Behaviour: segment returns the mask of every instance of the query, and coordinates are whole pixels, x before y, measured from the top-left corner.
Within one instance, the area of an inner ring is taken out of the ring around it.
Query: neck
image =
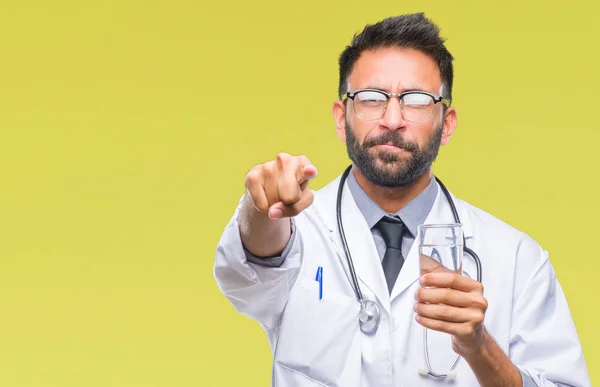
[[[354,165],[352,170],[357,182],[369,197],[383,210],[388,213],[396,213],[417,196],[428,186],[431,176],[431,168],[429,168],[418,178],[413,182],[406,186],[400,187],[381,187],[369,181]]]

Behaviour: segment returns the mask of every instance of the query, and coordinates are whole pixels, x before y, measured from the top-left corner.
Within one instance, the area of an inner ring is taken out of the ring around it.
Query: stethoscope
[[[342,195],[345,181],[353,166],[349,166],[342,175],[339,185],[336,206],[336,212],[338,228],[342,241],[343,248],[348,262],[352,283],[357,299],[360,304],[359,319],[359,323],[361,331],[366,334],[373,334],[377,329],[381,319],[379,306],[372,300],[364,299],[358,281],[350,252],[345,235],[342,220],[341,209]],[[423,337],[425,364],[418,372],[424,376],[429,375],[438,378],[456,379],[456,373],[455,369],[461,356],[457,356],[453,363],[446,373],[435,373],[431,366],[428,354],[427,334],[427,330],[425,327]],[[450,206],[455,222],[460,224],[460,220],[454,203],[449,192],[442,182],[436,177],[435,179],[441,188]],[[463,234],[463,251],[472,257],[476,265],[477,273],[477,281],[481,282],[481,262],[477,254],[472,250],[466,246],[466,240]]]

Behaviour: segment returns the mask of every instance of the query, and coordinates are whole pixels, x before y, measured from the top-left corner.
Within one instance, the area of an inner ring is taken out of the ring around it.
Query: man
[[[419,371],[428,363],[438,373],[446,373],[457,356],[461,356],[453,372],[459,386],[587,386],[591,385],[577,334],[563,293],[545,251],[528,236],[464,201],[445,195],[430,169],[440,146],[449,142],[456,127],[456,112],[452,105],[453,59],[439,36],[439,29],[421,13],[390,18],[366,27],[340,55],[339,99],[332,105],[338,138],[346,142],[353,168],[342,183],[342,197],[338,198],[339,177],[319,191],[312,192],[308,184],[318,173],[307,157],[281,153],[276,159],[251,168],[246,177],[246,191],[217,248],[214,275],[221,290],[238,311],[258,321],[267,333],[274,356],[273,384],[279,386],[433,386],[443,382],[430,373]],[[455,203],[464,231],[466,246],[476,251],[481,259],[483,282],[478,281],[475,261],[463,258],[463,274],[446,270],[420,273],[416,239],[418,224],[454,222],[449,200]],[[363,300],[372,300],[380,309],[380,318],[372,333],[361,330],[361,307],[338,223],[339,214]],[[427,347],[423,339],[423,328],[429,328]]]

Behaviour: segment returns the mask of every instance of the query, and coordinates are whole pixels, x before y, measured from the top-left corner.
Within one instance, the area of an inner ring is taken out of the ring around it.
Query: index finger
[[[423,286],[445,288],[449,288],[461,291],[470,292],[476,290],[483,291],[483,286],[478,282],[453,271],[443,272],[439,272],[432,272],[425,274],[420,277],[420,284]]]
[[[296,171],[296,176],[299,186],[317,176],[318,172],[317,168],[306,158],[306,160],[301,160]]]

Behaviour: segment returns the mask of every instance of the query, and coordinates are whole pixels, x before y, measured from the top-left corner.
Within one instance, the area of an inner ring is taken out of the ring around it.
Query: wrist
[[[465,359],[468,363],[485,360],[490,358],[491,354],[491,347],[494,343],[493,340],[483,325],[482,328],[481,338],[478,345],[468,350],[458,351],[460,356]]]
[[[480,345],[467,353],[459,354],[468,364],[473,371],[482,387],[501,386],[522,387],[522,379],[521,374],[517,368],[503,351],[484,327],[484,330]]]

